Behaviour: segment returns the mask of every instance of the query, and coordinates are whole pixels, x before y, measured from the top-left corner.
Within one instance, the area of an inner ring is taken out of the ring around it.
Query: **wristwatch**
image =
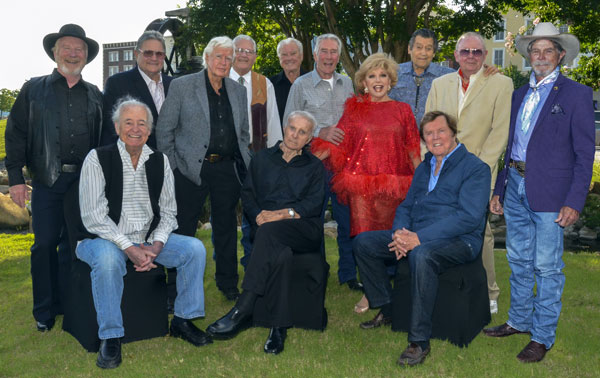
[[[288,213],[290,216],[290,218],[294,218],[295,216],[295,211],[291,208],[288,209]]]

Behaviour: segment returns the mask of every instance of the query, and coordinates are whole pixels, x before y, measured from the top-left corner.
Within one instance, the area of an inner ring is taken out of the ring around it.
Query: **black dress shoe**
[[[37,329],[40,332],[45,332],[50,331],[53,327],[55,323],[55,319],[53,318],[49,320],[44,322],[37,321],[36,323]]]
[[[370,329],[379,327],[383,325],[387,325],[391,324],[393,318],[389,317],[385,317],[381,311],[379,311],[377,315],[371,320],[366,322],[361,323],[360,326],[363,329]]]
[[[358,282],[357,279],[352,279],[350,280],[345,282],[347,285],[349,289],[356,291],[364,292],[364,288],[362,283]]]
[[[487,328],[483,329],[484,334],[491,337],[504,337],[516,334],[526,334],[530,332],[520,331],[512,327],[506,323],[495,327]]]
[[[408,347],[404,350],[400,357],[398,358],[397,363],[402,366],[413,366],[422,363],[431,350],[429,346],[424,350],[418,345],[414,343],[410,343]]]
[[[99,367],[105,369],[109,369],[118,367],[121,363],[121,342],[120,338],[113,338],[109,339],[101,340],[99,352],[96,364]]]
[[[207,327],[207,333],[215,339],[222,340],[230,339],[237,335],[237,334],[251,325],[251,316],[241,312],[234,306],[228,313]]]
[[[287,332],[287,328],[271,328],[268,338],[264,346],[265,353],[274,354],[278,354],[282,352],[284,348],[284,343],[286,338]]]
[[[201,346],[206,345],[212,343],[212,338],[203,331],[198,328],[189,320],[177,321],[172,321],[170,327],[170,336],[180,338],[187,341],[196,346]]]
[[[237,287],[233,287],[231,288],[225,288],[220,290],[226,298],[227,300],[231,301],[235,301],[239,298],[240,294],[240,293]]]

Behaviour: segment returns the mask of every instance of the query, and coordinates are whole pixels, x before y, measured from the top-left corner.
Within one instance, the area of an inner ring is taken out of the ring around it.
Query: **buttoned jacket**
[[[558,212],[564,205],[581,212],[585,203],[591,178],[595,151],[595,134],[592,92],[590,88],[559,75],[543,106],[534,128],[526,150],[525,190],[529,204],[532,210],[540,212]],[[512,150],[518,111],[530,86],[524,85],[513,93],[508,143],[505,155],[505,167],[499,174],[494,192],[503,201],[507,181],[508,165]]]

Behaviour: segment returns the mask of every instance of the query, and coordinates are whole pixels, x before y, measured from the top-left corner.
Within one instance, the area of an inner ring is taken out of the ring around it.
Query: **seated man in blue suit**
[[[392,230],[363,232],[354,238],[353,249],[368,301],[372,307],[381,309],[375,318],[360,325],[364,330],[391,323],[392,313],[391,286],[386,270],[385,260],[407,258],[410,267],[412,304],[408,338],[409,344],[397,361],[399,365],[410,366],[422,363],[430,350],[429,340],[432,332],[432,316],[438,288],[438,276],[453,266],[467,263],[476,259],[482,247],[491,175],[489,166],[465,148],[457,139],[457,125],[455,119],[440,111],[426,113],[421,123],[420,132],[428,150],[424,160],[416,169],[411,186],[404,201],[397,208]]]
[[[111,121],[114,108],[120,98],[128,95],[139,100],[148,106],[151,110],[155,126],[163,102],[167,95],[169,86],[172,78],[162,72],[164,65],[166,47],[163,35],[157,31],[145,31],[138,40],[134,52],[137,64],[133,69],[113,75],[108,78],[104,87],[103,100],[103,124],[101,145],[113,144],[118,139]],[[154,134],[150,134],[147,144],[152,148],[156,148],[156,140]]]

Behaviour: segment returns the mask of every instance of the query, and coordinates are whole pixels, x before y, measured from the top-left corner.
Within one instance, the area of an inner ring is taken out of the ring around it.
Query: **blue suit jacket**
[[[137,66],[130,70],[119,73],[109,77],[106,82],[104,87],[103,104],[103,128],[102,132],[101,145],[108,145],[116,142],[117,136],[112,119],[113,108],[120,98],[127,95],[134,97],[147,105],[151,110],[154,119],[153,126],[156,126],[158,115],[157,109],[147,86],[139,71]],[[170,84],[173,78],[162,73],[163,84],[166,98]],[[147,145],[156,149],[157,145],[154,131],[147,140]]]
[[[559,75],[541,111],[527,147],[526,157],[525,188],[528,201],[532,210],[542,212],[559,212],[564,205],[581,212],[585,202],[591,180],[595,149],[595,136],[592,89]],[[517,115],[521,104],[530,86],[525,85],[513,92],[509,136],[505,159],[505,167],[498,175],[494,192],[503,201],[507,181],[508,165],[512,151]]]

